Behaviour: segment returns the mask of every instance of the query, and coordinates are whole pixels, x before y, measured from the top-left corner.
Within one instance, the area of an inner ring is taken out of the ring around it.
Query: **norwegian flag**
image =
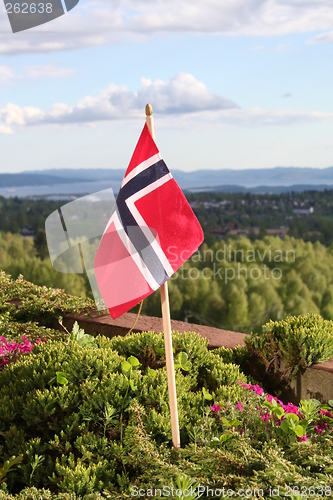
[[[203,240],[203,232],[197,219],[181,190],[169,171],[146,125],[145,125],[130,162],[117,197],[116,206],[102,237],[94,260],[95,274],[98,286],[105,303],[113,319],[122,315],[160,287],[198,248]]]

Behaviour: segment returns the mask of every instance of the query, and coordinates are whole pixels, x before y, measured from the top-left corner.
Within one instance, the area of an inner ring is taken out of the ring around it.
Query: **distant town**
[[[188,195],[191,206],[198,217],[210,242],[214,239],[244,235],[252,239],[266,235],[277,236],[282,238],[286,235],[300,237],[307,241],[319,241],[327,245],[333,243],[333,190],[310,191],[263,195],[247,193],[199,193]]]

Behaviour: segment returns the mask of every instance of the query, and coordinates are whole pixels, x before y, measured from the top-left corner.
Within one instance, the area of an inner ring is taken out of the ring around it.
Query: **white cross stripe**
[[[125,176],[121,185],[121,188],[131,180],[137,175],[143,171],[147,169],[159,161],[163,159],[162,158],[160,154],[159,152],[148,159],[144,161],[138,165],[126,176]]]
[[[120,219],[117,211],[115,211],[109,221],[108,228],[113,222],[117,231],[117,233],[123,244],[133,259],[139,270],[142,274],[149,285],[153,290],[157,290],[159,288],[160,284],[156,282],[156,281],[150,272],[142,258],[133,245],[130,239],[126,233],[124,229]],[[145,230],[145,235],[147,229],[149,233],[147,236],[149,239],[151,234],[149,227],[145,225],[146,227],[139,229]]]
[[[156,240],[150,230],[145,221],[136,207],[135,204],[137,201],[158,188],[173,178],[171,173],[168,174],[159,179],[151,184],[132,195],[131,197],[127,198],[126,203],[128,207],[136,221],[139,227],[143,228],[144,226],[148,231],[149,237],[149,241],[152,241],[151,245],[162,264],[165,270],[169,277],[174,273],[174,271],[161,247]]]

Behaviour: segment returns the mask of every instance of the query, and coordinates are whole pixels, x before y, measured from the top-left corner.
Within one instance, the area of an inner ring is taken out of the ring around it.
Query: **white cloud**
[[[55,63],[50,62],[45,64],[28,66],[24,68],[21,73],[17,72],[8,66],[0,66],[0,85],[8,85],[21,80],[32,79],[36,80],[43,79],[48,79],[65,78],[70,76],[75,73],[75,70],[68,68],[61,68]]]
[[[124,86],[111,85],[97,96],[87,96],[79,101],[76,105],[70,106],[66,104],[58,103],[53,105],[50,111],[46,112],[32,107],[19,107],[11,103],[0,109],[0,117],[6,125],[16,124],[20,126],[41,124],[88,123],[139,117],[148,101],[153,103],[154,111],[163,115],[178,114],[189,114],[201,111],[227,109],[237,107],[235,103],[223,97],[207,91],[205,85],[197,80],[190,74],[181,73],[167,82],[160,80],[153,82],[147,79],[142,80],[143,87],[136,93],[130,91]]]
[[[153,106],[154,112],[157,116],[162,127],[199,127],[203,124],[217,126],[242,126],[247,127],[276,126],[329,121],[333,121],[333,113],[325,113],[313,111],[305,112],[290,109],[270,110],[265,110],[257,108],[243,109],[227,98],[208,91],[203,83],[197,80],[190,74],[182,73],[167,81],[142,79],[142,86],[138,92],[132,92],[124,86],[111,85],[97,96],[86,96],[73,105],[62,103],[56,103],[47,111],[34,107],[21,107],[12,103],[0,108],[0,122],[8,134],[8,129],[39,125],[42,126],[57,125],[61,126],[75,124],[95,125],[101,122],[123,120],[142,119],[145,105],[149,101]]]
[[[316,36],[310,40],[309,39],[309,44],[317,43],[322,42],[329,43],[333,43],[333,31],[329,32],[319,35]]]
[[[223,0],[143,0],[93,0],[81,0],[77,7],[67,14],[45,25],[13,35],[10,30],[8,19],[4,15],[0,20],[0,53],[7,54],[60,51],[111,44],[134,38],[136,39],[162,33],[234,35],[267,36],[332,30],[333,20],[333,4],[331,0]]]
[[[71,68],[60,68],[57,64],[53,62],[49,62],[42,65],[37,65],[27,66],[25,69],[25,77],[31,79],[45,79],[66,78],[74,74],[75,70]]]
[[[16,77],[14,72],[10,67],[6,66],[0,66],[0,84],[7,84],[13,81]]]
[[[308,124],[327,121],[333,121],[333,113],[326,113],[314,111],[301,111],[290,109],[268,110],[257,108],[251,108],[247,109],[237,109],[224,112],[217,112],[214,120],[223,124],[250,127],[285,126],[301,124]]]
[[[45,113],[40,109],[29,106],[25,107],[21,107],[14,104],[10,103],[3,107],[0,108],[0,119],[4,122],[6,126],[18,125],[19,126],[32,125],[42,123],[45,116]]]
[[[0,125],[0,135],[10,135],[14,134],[14,131],[10,128],[12,127],[8,127],[6,126]]]

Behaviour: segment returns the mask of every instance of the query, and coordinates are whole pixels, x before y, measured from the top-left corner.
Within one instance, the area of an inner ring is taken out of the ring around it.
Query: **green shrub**
[[[307,420],[308,441],[297,442],[297,436],[290,432],[285,441],[276,425],[277,413],[268,425],[261,419],[268,410],[259,386],[253,386],[257,393],[244,389],[237,381],[245,379],[236,365],[223,361],[224,351],[211,352],[200,338],[193,334],[174,334],[175,352],[186,352],[192,365],[190,370],[176,369],[177,396],[182,449],[172,449],[166,370],[161,336],[149,332],[111,340],[101,337],[95,339],[96,347],[81,346],[74,339],[69,342],[52,341],[37,346],[33,353],[6,367],[0,374],[0,454],[5,458],[22,453],[24,458],[14,471],[8,473],[8,489],[16,498],[0,490],[0,500],[47,499],[53,500],[124,499],[133,497],[133,487],[145,489],[196,483],[214,488],[261,488],[263,498],[268,498],[270,489],[279,487],[281,498],[288,493],[287,485],[314,487],[330,485],[333,472],[333,454],[330,443],[332,436],[332,417],[321,415],[318,408],[314,408],[316,421]],[[145,367],[130,358],[138,343],[145,354],[140,356],[140,349],[134,351],[141,360],[148,360]],[[329,424],[322,434],[313,427],[320,422]],[[154,357],[147,357],[150,347]],[[157,352],[152,344],[156,338]],[[57,372],[63,374],[57,381]]]
[[[22,453],[24,457],[21,465],[13,472],[8,474],[8,486],[12,493],[28,486],[47,487],[52,491],[71,492],[81,495],[99,492],[104,488],[112,490],[119,487],[123,471],[124,454],[129,453],[130,404],[134,401],[146,409],[140,417],[140,423],[154,448],[162,445],[171,446],[171,433],[167,377],[161,338],[152,332],[110,340],[102,337],[95,338],[97,347],[81,346],[74,339],[68,343],[52,340],[34,347],[33,353],[23,356],[16,362],[7,366],[0,374],[0,451],[5,458]],[[219,357],[208,351],[206,342],[193,333],[181,335],[176,333],[174,339],[175,350],[187,349],[189,358],[193,363],[192,371],[176,370],[176,378],[180,432],[184,444],[189,443],[189,434],[194,427],[205,423],[204,406],[209,408],[211,402],[203,400],[202,389],[204,385],[221,400],[231,397],[236,401],[241,389],[237,383],[239,379],[245,380],[235,365],[225,364]],[[142,361],[147,360],[146,367],[140,366],[132,370],[131,375],[124,371],[123,365],[129,351],[135,351]],[[156,367],[156,359],[142,355],[132,347],[138,343],[144,353],[148,353],[154,342],[162,349],[156,356],[162,363]],[[136,469],[130,466],[131,479],[140,473],[141,464]],[[34,468],[39,459],[41,463]]]
[[[315,363],[319,363],[333,357],[333,321],[323,319],[320,315],[314,314],[289,317],[281,321],[271,321],[263,326],[263,333],[259,335],[252,333],[250,338],[245,338],[247,353],[242,362],[242,368],[244,372],[251,375],[273,393],[287,387],[296,374]]]
[[[0,313],[10,312],[11,318],[23,322],[34,321],[39,323],[40,325],[49,326],[62,314],[67,312],[75,313],[88,309],[95,309],[95,305],[94,301],[80,297],[76,297],[66,294],[64,290],[49,288],[32,284],[25,280],[21,274],[16,280],[12,280],[10,276],[0,270],[0,287],[1,291],[0,302]]]

